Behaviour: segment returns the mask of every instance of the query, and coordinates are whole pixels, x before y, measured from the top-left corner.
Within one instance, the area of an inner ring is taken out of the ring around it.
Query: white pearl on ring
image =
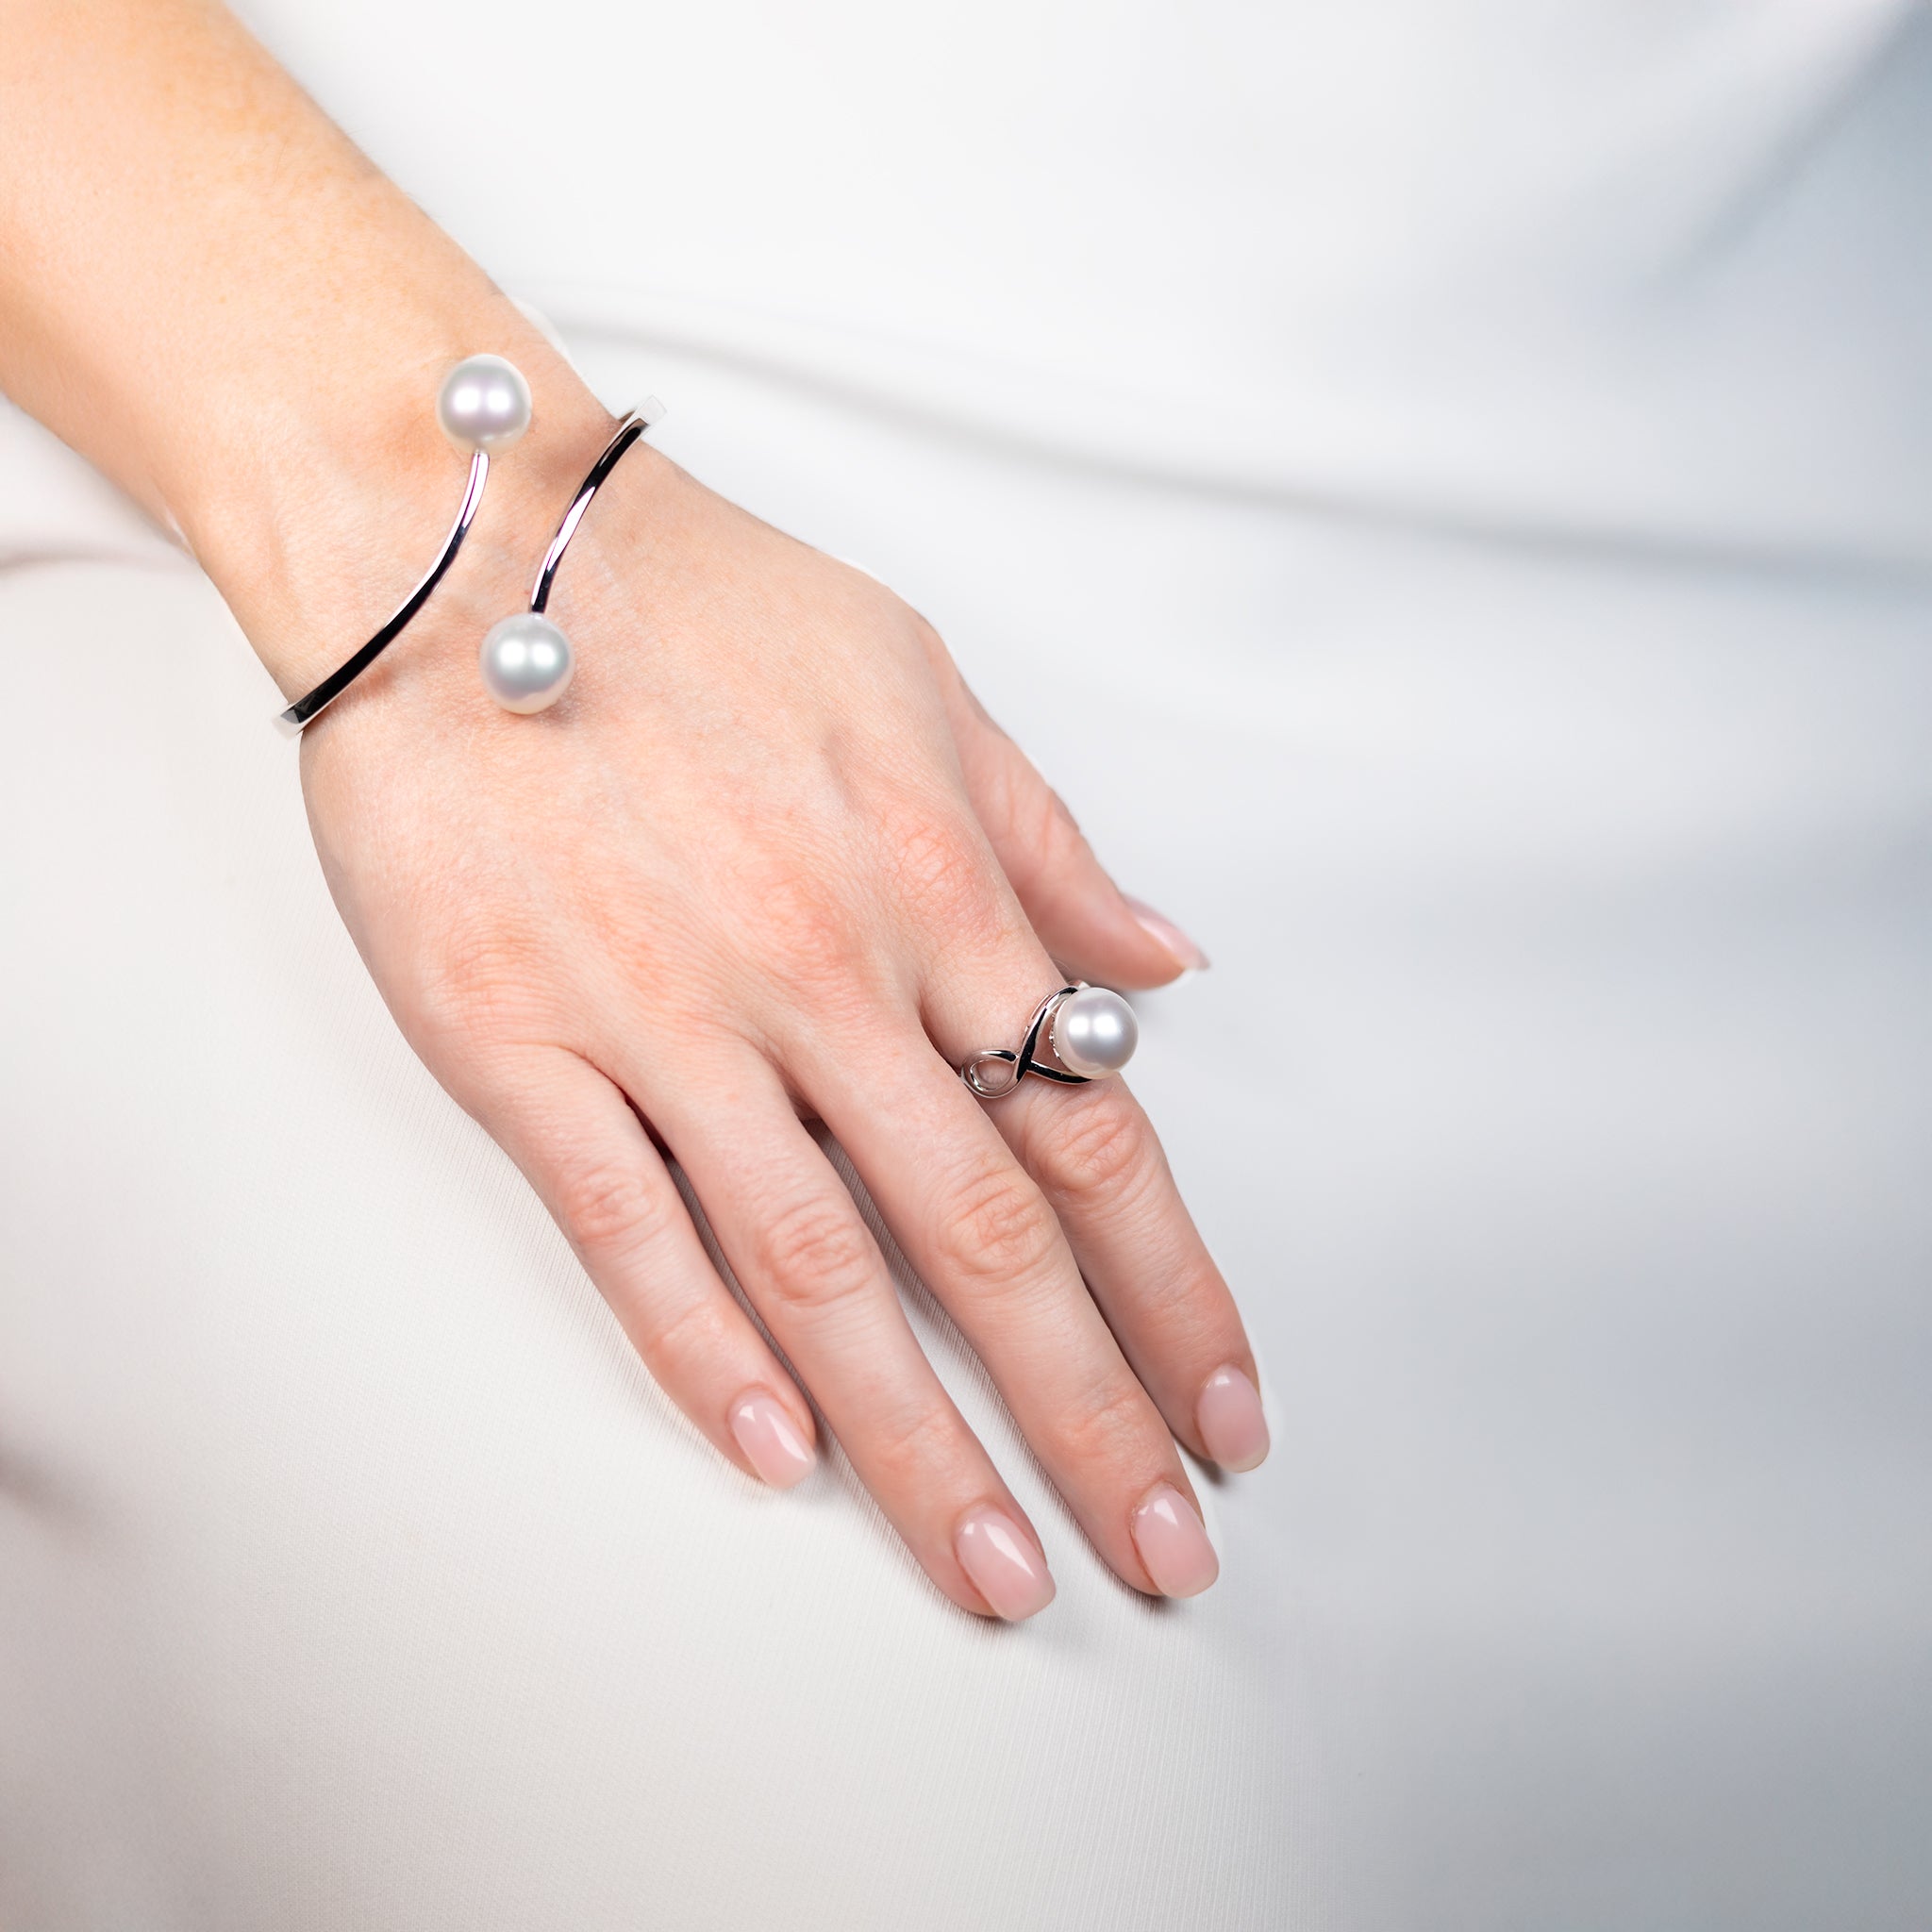
[[[572,645],[560,628],[541,614],[525,611],[503,619],[489,630],[480,646],[479,664],[484,684],[497,703],[512,712],[528,715],[544,709],[556,702],[569,686],[575,670]]]
[[[478,355],[458,363],[444,379],[438,399],[438,420],[445,434],[461,449],[497,454],[517,442],[530,426],[533,405],[527,381],[512,363],[496,355]]]
[[[1104,987],[1085,986],[1061,1003],[1052,1022],[1052,1046],[1057,1057],[1068,1072],[1090,1078],[1103,1078],[1120,1072],[1131,1058],[1138,1043],[1138,1023],[1131,1006],[1119,994]]]

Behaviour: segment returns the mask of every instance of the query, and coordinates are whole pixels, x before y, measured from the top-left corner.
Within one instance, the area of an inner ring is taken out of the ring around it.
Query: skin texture
[[[185,0],[0,0],[0,385],[184,533],[285,691],[305,690],[382,620],[441,541],[465,466],[433,426],[440,375],[462,354],[506,353],[532,380],[536,425],[499,462],[459,564],[405,638],[302,742],[301,779],[328,886],[399,1026],[439,1079],[522,1166],[662,1386],[734,1464],[755,1474],[729,1417],[762,1391],[813,1441],[813,1408],[708,1264],[665,1163],[684,1167],[743,1287],[862,1477],[937,1586],[967,1609],[992,1609],[958,1559],[959,1525],[990,1507],[1038,1538],[918,1350],[874,1241],[802,1121],[823,1118],[847,1150],[908,1256],[958,1322],[1100,1554],[1132,1586],[1158,1590],[1133,1538],[1137,1512],[1166,1485],[1193,1499],[1174,1439],[1203,1454],[1195,1404],[1217,1371],[1255,1372],[1235,1307],[1179,1200],[1154,1134],[1124,1081],[1022,1091],[990,1109],[970,1097],[949,1065],[1014,1028],[1066,972],[1128,989],[1171,980],[1183,963],[1119,894],[1052,791],[972,698],[933,629],[882,586],[758,523],[644,446],[626,458],[574,541],[551,610],[576,645],[576,680],[552,711],[518,719],[491,705],[475,675],[476,639],[522,601],[553,521],[612,425],[602,407],[468,258],[357,154],[223,11]]]

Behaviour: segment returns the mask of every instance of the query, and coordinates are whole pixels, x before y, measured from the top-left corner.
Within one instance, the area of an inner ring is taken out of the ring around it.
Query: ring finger
[[[723,1061],[703,1071],[632,1069],[656,1124],[684,1168],[741,1286],[810,1391],[856,1470],[928,1575],[961,1607],[1012,1619],[1029,1616],[1052,1600],[1053,1587],[1040,1540],[918,1345],[880,1253],[842,1182],[800,1124],[774,1072],[754,1049],[713,1046]]]
[[[1252,1354],[1236,1304],[1184,1204],[1152,1124],[1123,1079],[1109,1076],[1073,1088],[1033,1076],[985,1107],[987,1116],[1045,1194],[1127,1358],[1177,1438],[1197,1455],[1239,1472],[1258,1465],[1269,1446]],[[927,997],[933,1038],[946,1044],[997,1040],[1023,1016],[1051,985],[1054,969],[1028,945],[1013,945],[984,958],[955,957]],[[1038,1050],[1051,1061],[1050,1036]]]

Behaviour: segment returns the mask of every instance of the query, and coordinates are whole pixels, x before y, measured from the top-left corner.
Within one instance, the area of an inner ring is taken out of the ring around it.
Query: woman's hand
[[[736,511],[646,449],[627,458],[572,544],[553,608],[578,646],[576,684],[554,711],[512,718],[483,696],[475,663],[482,629],[520,607],[543,537],[612,425],[575,374],[464,253],[345,141],[214,0],[0,0],[0,385],[186,538],[289,695],[335,667],[391,610],[444,530],[463,469],[433,426],[436,388],[457,358],[488,349],[517,360],[537,391],[536,425],[496,472],[462,558],[398,644],[308,736],[302,758],[312,824],[336,899],[408,1040],[530,1176],[667,1391],[728,1457],[780,1484],[809,1467],[812,1419],[795,1386],[708,1265],[660,1151],[681,1162],[746,1292],[929,1574],[961,1606],[1024,1616],[1052,1592],[1036,1539],[917,1348],[872,1239],[799,1116],[822,1116],[844,1145],[906,1251],[983,1357],[1045,1466],[1112,1567],[1138,1588],[1188,1594],[1215,1573],[1171,1434],[1234,1467],[1258,1460],[1267,1443],[1241,1325],[1126,1087],[1026,1088],[985,1109],[947,1064],[1005,1042],[1066,969],[1125,988],[1165,981],[1192,961],[1187,941],[1119,896],[1050,792],[974,704],[932,632],[886,591]]]
[[[1030,1009],[1070,972],[1127,988],[1168,981],[1191,961],[1187,941],[1122,898],[1041,777],[976,706],[930,626],[874,581],[771,530],[641,447],[615,473],[571,548],[552,608],[576,645],[577,678],[555,709],[525,719],[497,709],[476,678],[475,640],[496,610],[443,602],[304,741],[303,772],[312,826],[335,897],[405,1034],[443,1084],[511,1154],[541,1195],[660,1384],[727,1458],[781,1486],[809,1471],[814,1420],[790,1376],[711,1268],[664,1161],[681,1163],[742,1287],[884,1509],[937,1584],[964,1607],[1024,1617],[1053,1594],[1038,1539],[916,1344],[874,1241],[800,1116],[822,1118],[847,1151],[903,1248],[984,1360],[1044,1466],[1111,1567],[1139,1590],[1192,1594],[1217,1569],[1173,1440],[1241,1468],[1266,1450],[1251,1357],[1233,1302],[1181,1204],[1148,1121],[1120,1079],[1071,1090],[1034,1081],[991,1107],[974,1100],[950,1065],[987,1044],[1011,1044]]]

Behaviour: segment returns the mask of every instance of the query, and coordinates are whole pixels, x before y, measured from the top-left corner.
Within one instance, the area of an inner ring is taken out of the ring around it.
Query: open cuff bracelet
[[[439,556],[410,593],[373,637],[333,673],[280,713],[277,722],[291,735],[298,735],[378,658],[420,612],[457,558],[484,496],[491,454],[501,454],[523,437],[532,421],[532,396],[524,375],[504,358],[485,354],[461,360],[445,377],[438,397],[437,420],[453,443],[472,456],[468,478],[458,510]],[[522,714],[541,710],[557,701],[571,681],[574,665],[569,639],[544,613],[558,567],[592,498],[625,452],[666,412],[654,396],[627,413],[578,490],[552,540],[539,571],[528,611],[505,619],[491,629],[481,645],[480,667],[486,690],[504,708]]]

